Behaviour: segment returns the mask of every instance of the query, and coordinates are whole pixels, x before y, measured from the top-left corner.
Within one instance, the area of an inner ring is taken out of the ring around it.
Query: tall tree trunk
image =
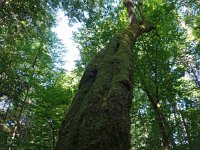
[[[130,116],[129,116],[132,97],[133,83],[133,57],[132,48],[137,36],[141,34],[144,30],[141,30],[137,24],[132,24],[127,30],[120,34],[119,34],[112,39],[106,48],[99,52],[93,60],[87,67],[79,85],[79,90],[74,99],[71,108],[63,121],[56,147],[57,150],[64,150],[68,149],[77,150],[108,150],[112,149],[117,150],[126,150],[130,149]]]
[[[190,149],[192,149],[191,139],[189,134],[188,131],[186,122],[184,116],[182,115],[180,105],[179,107],[178,103],[175,103],[175,110],[178,117],[180,121],[182,128],[184,134],[182,134],[183,138],[183,141],[188,143]]]
[[[122,33],[117,34],[109,43],[106,47],[97,54],[93,61],[89,63],[80,82],[79,90],[74,99],[71,108],[63,121],[56,147],[56,150],[130,150],[130,110],[132,98],[133,82],[133,58],[132,47],[134,44],[137,37],[144,32],[147,32],[154,28],[146,23],[139,24],[134,13],[133,6],[131,0],[127,0],[123,2],[127,8],[131,22],[130,27]]]
[[[160,131],[162,138],[163,150],[169,150],[170,146],[169,137],[170,136],[169,133],[169,124],[168,124],[164,114],[163,113],[160,107],[159,100],[155,98],[153,98],[153,97],[146,89],[145,92],[146,92],[150,102],[151,102],[154,112],[155,112],[156,120],[158,123],[160,130]]]
[[[152,91],[145,87],[144,87],[143,91],[145,91],[151,104],[155,114],[155,118],[159,126],[161,137],[162,140],[163,150],[169,150],[170,146],[170,136],[169,124],[166,119],[166,117],[161,108],[160,107],[160,102],[159,98],[160,96],[158,90],[158,58],[159,60],[158,52],[158,48],[156,45],[155,52],[155,65],[152,65],[152,71],[153,71],[155,75],[154,80],[154,86],[155,92],[152,92]],[[151,61],[150,59],[149,61]]]
[[[134,43],[135,39],[140,32],[140,31],[137,25],[133,25],[123,33],[114,37],[105,49],[98,53],[91,63],[87,66],[86,70],[80,82],[79,90],[75,97],[70,110],[64,120],[57,144],[56,149],[61,150],[71,149],[76,150],[106,150],[110,149],[121,150],[126,150],[130,149],[130,117],[129,115],[132,97],[133,73],[133,57],[131,48]]]

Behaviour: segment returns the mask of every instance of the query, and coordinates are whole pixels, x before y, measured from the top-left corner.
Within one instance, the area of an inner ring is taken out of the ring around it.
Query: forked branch
[[[130,19],[130,25],[135,24],[137,24],[139,27],[142,33],[143,32],[148,32],[152,30],[155,30],[155,27],[148,22],[144,15],[142,5],[142,0],[138,0],[136,5],[135,2],[134,4],[132,0],[124,0],[124,5],[126,6],[128,13],[128,15]],[[141,17],[141,20],[138,19],[140,18],[137,18],[134,8],[134,6],[136,6],[138,10]]]
[[[130,20],[130,24],[137,24],[138,20],[137,22],[137,18],[134,11],[134,6],[132,0],[124,0],[124,5],[126,6]]]

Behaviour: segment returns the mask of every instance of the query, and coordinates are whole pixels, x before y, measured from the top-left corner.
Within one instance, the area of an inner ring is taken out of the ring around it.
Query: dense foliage
[[[4,0],[0,2],[0,148],[7,149],[54,149],[60,124],[63,119],[65,113],[69,108],[72,98],[77,90],[77,83],[85,67],[116,33],[123,31],[129,24],[127,13],[122,1],[108,0],[110,1],[99,0],[95,1],[81,0],[62,1],[58,2],[54,0],[37,0],[33,1],[23,0]],[[200,118],[198,117],[200,113],[200,54],[200,5],[199,1],[191,0],[143,0],[144,16],[155,26],[155,30],[143,35],[137,39],[136,45],[133,47],[134,61],[134,95],[131,115],[132,121],[131,127],[132,143],[132,149],[136,150],[145,149],[154,150],[162,149],[163,141],[168,139],[171,149],[177,150],[184,149],[198,150],[198,144],[200,137]],[[63,62],[61,61],[64,50],[63,45],[51,30],[52,27],[56,25],[56,10],[63,9],[69,18],[71,25],[78,21],[83,22],[83,26],[74,35],[74,39],[79,45],[81,60],[77,62],[77,68],[70,74],[60,68]],[[140,19],[139,13],[136,9],[136,13]],[[135,1],[136,8],[139,4]]]
[[[65,71],[59,67],[63,64],[62,59],[64,51],[62,44],[51,30],[51,28],[56,24],[56,10],[54,9],[53,2],[41,1],[6,1],[1,8],[0,35],[1,48],[0,53],[0,134],[0,147],[4,149],[52,149],[54,146],[56,141],[57,133],[62,117],[69,105],[75,89],[75,83],[73,80],[72,75],[66,75]]]

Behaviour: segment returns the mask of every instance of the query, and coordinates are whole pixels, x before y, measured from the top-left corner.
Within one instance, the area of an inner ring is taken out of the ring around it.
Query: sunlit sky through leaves
[[[80,57],[78,49],[76,48],[77,44],[73,41],[72,36],[73,32],[78,30],[78,27],[82,24],[76,24],[71,27],[68,24],[68,20],[66,16],[65,16],[63,11],[59,10],[57,15],[58,25],[52,29],[55,33],[57,33],[58,38],[61,39],[64,45],[67,50],[67,52],[64,56],[63,60],[67,62],[62,67],[67,70],[71,71],[75,66],[75,60],[81,59],[80,58]]]

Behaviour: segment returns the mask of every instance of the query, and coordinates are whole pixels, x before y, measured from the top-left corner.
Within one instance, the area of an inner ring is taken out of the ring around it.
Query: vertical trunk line
[[[191,141],[190,136],[187,129],[187,125],[183,116],[180,110],[180,108],[176,102],[175,107],[177,109],[175,109],[178,115],[178,116],[180,119],[183,130],[185,132],[186,136],[187,137],[185,137],[188,142],[190,148],[191,146]]]
[[[145,92],[146,92],[149,99],[153,107],[156,117],[156,119],[159,125],[160,131],[162,137],[163,149],[165,150],[169,150],[170,146],[169,147],[169,142],[168,125],[164,115],[158,105],[160,104],[156,101],[158,100],[154,100],[154,99],[151,95],[146,89]]]
[[[17,114],[16,122],[14,128],[14,130],[12,132],[12,136],[11,140],[8,145],[9,145],[8,148],[10,150],[12,149],[12,146],[15,140],[16,136],[16,135],[18,131],[21,126],[21,120],[22,114],[26,106],[26,103],[29,95],[30,89],[30,82],[31,82],[35,72],[35,66],[36,64],[40,53],[41,47],[37,50],[37,52],[35,56],[31,67],[32,71],[32,73],[31,73],[28,81],[26,86],[24,99],[22,101],[22,106],[20,108],[18,116]]]

